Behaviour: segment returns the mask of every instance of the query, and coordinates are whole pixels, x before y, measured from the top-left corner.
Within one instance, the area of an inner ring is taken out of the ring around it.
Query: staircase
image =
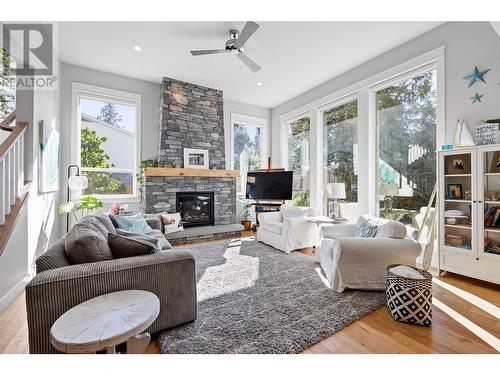
[[[24,179],[24,134],[27,127],[27,123],[16,123],[15,118],[15,110],[0,123],[0,131],[4,135],[0,139],[4,139],[0,144],[0,254],[2,253],[8,239],[13,228],[19,211],[27,195],[23,188],[25,186]]]

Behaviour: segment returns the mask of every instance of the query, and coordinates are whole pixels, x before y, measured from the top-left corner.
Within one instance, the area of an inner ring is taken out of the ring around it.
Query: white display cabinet
[[[439,152],[439,269],[460,274],[500,284],[500,145],[489,145],[487,146],[469,147]]]

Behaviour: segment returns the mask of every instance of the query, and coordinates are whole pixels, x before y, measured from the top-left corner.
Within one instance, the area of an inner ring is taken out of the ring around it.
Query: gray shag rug
[[[297,252],[287,254],[249,238],[244,238],[212,243],[197,244],[190,247],[196,259],[198,306],[198,316],[196,321],[162,332],[159,338],[161,353],[281,353],[297,353],[340,330],[385,304],[385,292],[356,291],[334,292],[325,285],[323,272],[313,257]]]

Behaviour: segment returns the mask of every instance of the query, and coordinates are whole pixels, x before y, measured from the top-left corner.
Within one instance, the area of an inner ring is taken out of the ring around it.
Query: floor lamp
[[[86,176],[80,175],[80,170],[79,166],[74,164],[69,166],[67,172],[67,178],[68,176],[67,184],[67,201],[70,201],[70,190],[82,190],[88,187],[88,180]],[[69,213],[67,213],[67,234],[69,231]],[[76,169],[76,175],[71,175],[72,169]]]

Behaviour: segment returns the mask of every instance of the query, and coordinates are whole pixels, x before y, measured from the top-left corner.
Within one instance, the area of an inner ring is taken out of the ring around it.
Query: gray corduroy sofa
[[[61,238],[36,260],[37,274],[26,287],[26,299],[30,353],[59,353],[50,343],[50,328],[57,318],[71,308],[85,301],[98,296],[116,291],[133,289],[149,291],[157,295],[160,301],[160,314],[146,332],[154,333],[195,320],[197,315],[195,261],[189,250],[168,250],[152,254],[80,264],[70,264],[65,251],[65,238]],[[147,221],[152,228],[161,233],[161,224],[157,218],[148,216]]]

